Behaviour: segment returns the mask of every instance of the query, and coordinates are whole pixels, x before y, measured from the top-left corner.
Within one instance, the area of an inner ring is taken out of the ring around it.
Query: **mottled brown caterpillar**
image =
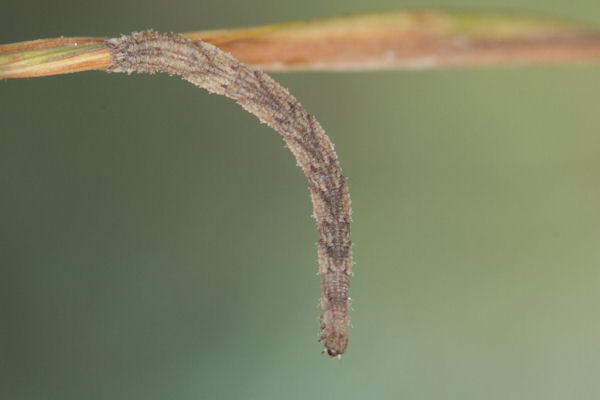
[[[320,125],[289,92],[260,70],[254,69],[244,64],[210,44],[202,42],[193,42],[178,34],[161,34],[151,31],[146,31],[105,41],[105,46],[111,53],[113,60],[108,70],[112,72],[141,73],[165,72],[174,75],[180,75],[186,80],[213,93],[224,95],[238,102],[242,107],[281,134],[309,181],[312,200],[320,238],[318,244],[319,268],[322,284],[322,307],[320,339],[325,341],[325,349],[330,356],[339,356],[345,352],[348,340],[349,311],[350,307],[349,288],[352,272],[352,253],[350,237],[351,205],[347,184],[331,142]]]

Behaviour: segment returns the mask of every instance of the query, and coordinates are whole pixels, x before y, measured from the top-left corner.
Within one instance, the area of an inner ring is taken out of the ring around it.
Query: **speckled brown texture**
[[[322,294],[321,339],[325,341],[326,352],[331,356],[342,355],[347,348],[350,301],[348,294],[352,271],[352,253],[350,237],[351,206],[348,188],[331,141],[315,118],[306,112],[300,104],[290,93],[262,71],[251,68],[210,44],[202,42],[193,42],[178,34],[160,34],[151,30],[104,41],[114,60],[108,70],[112,72],[143,73],[167,72],[172,75],[180,75],[186,80],[211,92],[224,95],[237,101],[240,105],[281,134],[308,179],[320,238],[318,243],[319,271],[322,281]]]

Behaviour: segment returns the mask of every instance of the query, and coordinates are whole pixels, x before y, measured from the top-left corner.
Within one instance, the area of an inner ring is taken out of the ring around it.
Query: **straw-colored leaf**
[[[391,11],[379,13],[354,15],[294,22],[247,28],[191,32],[184,35],[190,39],[211,42],[244,62],[269,71],[320,70],[358,70],[457,67],[479,65],[512,65],[548,63],[598,63],[600,59],[600,34],[598,30],[583,26],[559,21],[511,15],[455,13],[435,11]],[[62,38],[26,42],[0,46],[0,78],[38,76],[67,73],[93,69],[105,69],[111,62],[110,54],[103,46],[103,38]]]

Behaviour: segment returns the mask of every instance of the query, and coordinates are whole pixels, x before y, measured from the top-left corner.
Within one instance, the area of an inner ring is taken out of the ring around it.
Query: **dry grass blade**
[[[106,68],[110,61],[110,55],[103,45],[103,39],[91,38],[71,38],[69,39],[53,39],[32,41],[0,46],[0,78],[13,78],[34,77],[70,73],[88,70]]]
[[[600,31],[579,25],[553,20],[506,15],[453,13],[434,11],[390,11],[386,12],[292,22],[258,27],[191,32],[183,35],[189,39],[209,42],[230,53],[241,61],[268,71],[337,70],[412,69],[492,65],[600,63]],[[110,54],[102,45],[103,38],[61,38],[18,43],[0,46],[0,78],[30,77],[68,73],[94,69],[106,69],[112,60]]]
[[[520,17],[512,15],[452,13],[433,11],[391,11],[380,13],[338,17],[245,29],[197,32],[185,34],[188,38],[209,41],[247,63],[272,71],[309,70],[347,70],[410,69],[457,66],[547,63],[576,63],[600,61],[600,31],[590,28],[555,20]]]

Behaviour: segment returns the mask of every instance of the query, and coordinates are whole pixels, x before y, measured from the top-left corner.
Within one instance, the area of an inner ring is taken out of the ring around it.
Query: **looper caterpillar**
[[[184,79],[211,92],[224,95],[238,102],[242,107],[281,134],[287,146],[292,152],[309,181],[312,200],[320,238],[318,244],[319,268],[322,284],[321,340],[325,340],[325,349],[330,356],[339,356],[345,352],[348,341],[348,334],[350,299],[348,295],[352,271],[352,253],[350,237],[351,205],[347,184],[331,142],[316,119],[308,113],[290,93],[262,71],[249,67],[210,44],[203,42],[194,42],[177,34],[160,34],[153,31],[146,31],[104,41],[104,45],[110,51],[113,60],[108,72],[145,73],[166,72],[172,75],[179,75]]]

